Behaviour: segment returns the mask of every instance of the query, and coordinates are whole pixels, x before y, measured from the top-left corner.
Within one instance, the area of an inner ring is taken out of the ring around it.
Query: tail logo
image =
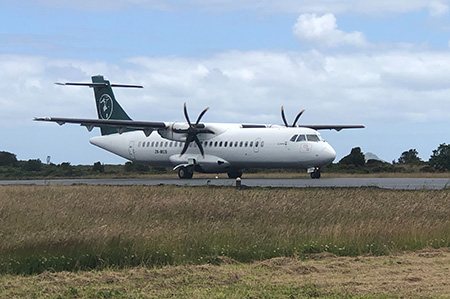
[[[113,111],[113,102],[111,98],[108,94],[104,94],[100,97],[99,104],[99,108],[98,106],[99,112],[99,114],[102,119],[110,119],[112,115]]]

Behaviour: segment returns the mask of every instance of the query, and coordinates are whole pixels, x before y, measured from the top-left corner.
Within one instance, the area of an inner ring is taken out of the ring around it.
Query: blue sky
[[[42,0],[38,1],[0,1],[0,114],[2,150],[13,152],[22,160],[51,157],[54,163],[69,161],[73,164],[120,163],[124,160],[90,145],[88,139],[100,133],[95,130],[91,133],[77,126],[34,123],[33,116],[96,117],[91,89],[62,87],[52,84],[58,81],[88,82],[91,75],[104,74],[113,82],[144,84],[144,90],[116,90],[116,97],[134,120],[183,121],[182,105],[187,102],[192,115],[209,106],[204,122],[237,122],[281,123],[280,108],[284,104],[288,118],[293,118],[300,109],[307,109],[300,122],[311,124],[366,124],[365,130],[324,131],[323,135],[335,148],[339,159],[350,152],[352,147],[360,146],[364,152],[371,152],[388,161],[396,160],[403,151],[415,148],[425,161],[441,143],[450,143],[450,105],[449,0],[421,1],[337,1],[333,0],[299,1],[290,0],[270,1],[241,0],[133,1],[64,1]]]

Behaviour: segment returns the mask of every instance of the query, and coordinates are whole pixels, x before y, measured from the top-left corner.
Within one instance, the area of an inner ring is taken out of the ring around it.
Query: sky
[[[33,117],[53,116],[64,117],[96,118],[94,97],[91,88],[58,86],[54,82],[89,82],[92,75],[103,74],[113,83],[143,85],[145,89],[115,89],[115,96],[132,119],[151,121],[184,121],[183,102],[187,104],[192,119],[206,107],[211,107],[202,120],[206,122],[233,122],[281,124],[280,108],[283,104],[288,119],[292,121],[300,110],[306,109],[299,124],[364,124],[366,129],[320,132],[337,151],[336,162],[357,146],[390,162],[399,158],[402,152],[415,148],[425,162],[441,143],[450,143],[450,0],[365,0],[313,0],[239,0],[130,0],[86,1],[24,0],[20,1],[0,0],[0,151],[13,152],[20,160],[37,159],[45,161],[49,155],[53,163],[90,164],[99,161],[106,164],[120,164],[126,160],[91,145],[89,139],[100,134],[98,128],[89,133],[83,126],[33,122]]]

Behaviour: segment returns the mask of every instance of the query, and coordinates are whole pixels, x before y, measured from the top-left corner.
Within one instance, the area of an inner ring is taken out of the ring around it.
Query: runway
[[[244,179],[241,182],[242,186],[251,187],[307,188],[324,188],[375,187],[386,189],[409,190],[419,190],[423,189],[436,190],[440,190],[446,188],[450,188],[450,179],[446,178],[333,178],[311,179],[274,179],[266,178],[262,179],[252,178]],[[166,185],[189,186],[235,186],[237,182],[233,179],[214,179],[196,178],[188,180],[182,180],[175,178],[127,178],[125,179],[62,179],[40,180],[6,180],[0,181],[0,185],[114,185],[118,186],[133,185]]]

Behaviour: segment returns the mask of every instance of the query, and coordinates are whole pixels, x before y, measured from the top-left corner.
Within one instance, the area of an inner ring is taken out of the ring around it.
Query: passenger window
[[[234,147],[238,147],[238,141],[236,141],[234,145]]]
[[[151,147],[154,147],[154,142],[151,142]]]
[[[291,142],[295,142],[297,138],[298,135],[297,134],[293,136],[292,136],[290,140]]]
[[[246,141],[244,146],[247,147],[248,147],[248,141]]]
[[[296,141],[298,142],[305,141],[306,140],[306,136],[304,135],[299,135]]]
[[[253,141],[251,141],[249,145],[251,147],[253,147]]]
[[[256,140],[255,147],[258,147],[259,146],[259,142],[257,141]]]
[[[261,141],[261,147],[264,147],[264,141]]]
[[[173,143],[171,141],[169,144],[169,147],[172,147]]]
[[[227,140],[224,144],[224,147],[227,147],[228,143]]]
[[[316,135],[307,135],[307,137],[308,141],[317,142],[319,141],[319,137]]]
[[[156,142],[155,145],[155,147],[158,147],[159,143],[160,142]]]
[[[222,141],[219,143],[219,147],[222,147],[223,142]]]
[[[217,147],[218,143],[217,140],[214,144],[214,147]]]
[[[243,146],[243,142],[241,141],[239,144],[240,148],[241,147]]]

